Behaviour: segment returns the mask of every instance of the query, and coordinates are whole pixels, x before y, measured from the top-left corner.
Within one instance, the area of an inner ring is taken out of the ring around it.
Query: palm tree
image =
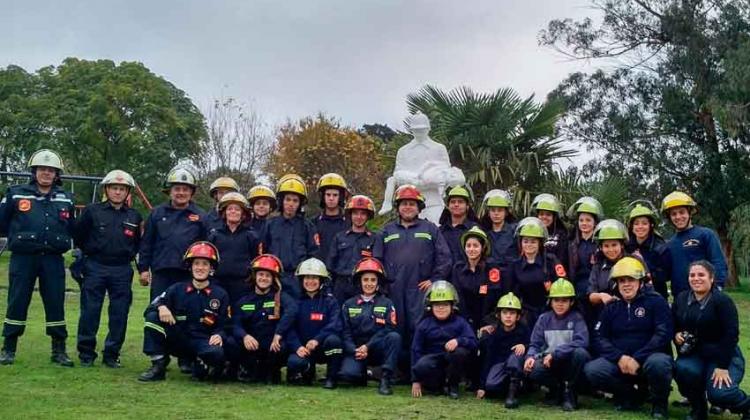
[[[447,92],[426,84],[418,93],[407,95],[407,104],[410,112],[420,111],[429,117],[432,127],[431,136],[446,145],[452,162],[461,169],[479,197],[490,188],[502,188],[511,190],[518,199],[517,203],[528,201],[530,195],[543,189],[556,171],[555,160],[575,156],[577,151],[565,147],[555,135],[555,125],[564,112],[561,102],[547,102],[539,105],[533,100],[533,96],[523,99],[512,89],[501,89],[492,94],[476,93],[466,86]]]

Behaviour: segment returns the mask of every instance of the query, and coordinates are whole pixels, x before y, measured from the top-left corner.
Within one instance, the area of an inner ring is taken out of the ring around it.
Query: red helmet
[[[263,270],[271,272],[276,277],[280,276],[283,267],[281,262],[275,255],[269,254],[261,254],[252,260],[251,264],[251,268],[254,273],[259,270]]]
[[[219,263],[219,253],[217,248],[212,243],[205,241],[199,241],[192,244],[185,253],[183,259],[184,262],[190,264],[195,258],[203,258],[208,260],[214,266]]]
[[[364,273],[368,272],[372,272],[376,274],[380,280],[384,280],[385,276],[385,272],[384,268],[382,264],[378,259],[371,257],[366,257],[357,262],[353,271],[353,277],[357,278]]]
[[[400,186],[395,192],[394,197],[394,207],[397,208],[400,201],[405,200],[413,200],[417,201],[420,211],[425,208],[425,200],[423,196],[416,186],[409,184]]]
[[[374,217],[375,211],[375,207],[373,201],[368,197],[364,195],[355,195],[350,199],[345,208],[345,212],[348,213],[355,209],[364,210],[368,212],[370,218]]]

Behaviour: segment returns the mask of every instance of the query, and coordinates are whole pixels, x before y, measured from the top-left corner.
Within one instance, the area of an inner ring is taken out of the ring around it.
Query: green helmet
[[[444,200],[447,205],[451,198],[456,197],[464,198],[467,202],[469,206],[473,205],[474,199],[474,195],[472,190],[469,185],[456,185],[446,189]]]
[[[548,296],[550,298],[572,298],[576,296],[575,287],[571,282],[566,279],[562,278],[558,278],[555,282],[553,282],[550,288]]]
[[[600,202],[596,199],[592,197],[586,196],[578,199],[568,210],[567,214],[569,218],[572,218],[578,214],[583,213],[589,213],[595,215],[598,220],[604,217],[604,211],[602,206]]]
[[[426,300],[428,304],[440,302],[451,302],[455,305],[457,305],[459,301],[458,294],[454,286],[446,280],[439,280],[432,283],[425,296]]]
[[[560,201],[556,197],[551,194],[544,193],[538,195],[533,199],[531,207],[537,214],[539,210],[544,210],[553,212],[560,216],[562,211],[562,207]]]
[[[324,263],[320,260],[316,258],[308,258],[300,263],[297,268],[295,272],[295,276],[299,278],[306,276],[317,276],[325,279],[329,279],[330,277],[329,273]]]
[[[487,192],[484,197],[482,205],[485,210],[489,207],[504,207],[508,208],[512,207],[512,202],[511,195],[507,191],[499,189],[494,189]]]
[[[468,230],[460,237],[460,242],[463,250],[465,247],[466,243],[469,238],[473,237],[478,239],[482,244],[483,249],[483,253],[486,257],[490,254],[491,248],[490,244],[490,240],[486,233],[478,226],[474,226]]]
[[[501,297],[498,301],[496,307],[497,310],[506,309],[512,309],[520,311],[522,310],[521,300],[511,292],[509,292]]]
[[[607,219],[598,223],[595,228],[593,236],[595,240],[600,242],[604,240],[617,240],[628,241],[629,236],[626,228],[620,221],[613,219]]]
[[[37,151],[33,154],[29,160],[28,165],[29,168],[33,168],[39,166],[51,167],[56,169],[62,172],[64,169],[62,161],[59,155],[53,151],[46,149],[42,149]]]
[[[629,213],[627,219],[627,224],[630,225],[633,221],[635,219],[639,217],[646,217],[650,219],[652,223],[657,224],[658,220],[657,213],[651,208],[646,205],[638,203],[632,209]]]
[[[531,237],[538,238],[544,240],[548,239],[548,233],[546,228],[541,220],[536,217],[531,216],[523,219],[519,222],[516,228],[515,232],[515,236],[520,237]]]
[[[133,178],[130,174],[126,172],[121,170],[116,169],[107,173],[100,183],[100,185],[104,186],[111,185],[123,185],[133,189],[136,185]]]

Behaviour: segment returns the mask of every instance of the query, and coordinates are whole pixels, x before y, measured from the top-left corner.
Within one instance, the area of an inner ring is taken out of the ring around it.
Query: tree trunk
[[[725,283],[725,287],[732,288],[739,286],[739,278],[737,270],[737,266],[734,257],[734,250],[731,241],[728,236],[726,229],[722,229],[717,232],[718,233],[723,253],[726,259],[728,270],[728,275]]]

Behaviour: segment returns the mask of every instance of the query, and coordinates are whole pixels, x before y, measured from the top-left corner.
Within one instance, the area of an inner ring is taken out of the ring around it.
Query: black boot
[[[552,406],[561,404],[561,396],[559,387],[556,385],[554,386],[550,386],[548,390],[543,399],[543,404]]]
[[[381,376],[380,383],[378,389],[378,393],[381,395],[392,395],[393,393],[391,385],[391,376],[390,372],[383,371],[383,375]]]
[[[147,382],[164,380],[166,372],[166,367],[168,359],[165,357],[152,361],[151,367],[141,374],[138,379],[140,381]]]
[[[516,378],[511,378],[509,386],[504,405],[508,409],[514,409],[518,407],[519,403],[517,397],[518,393],[520,389],[520,379]]]
[[[668,401],[662,401],[660,402],[654,402],[652,406],[651,415],[652,419],[668,419]]]
[[[458,399],[459,397],[459,387],[458,383],[450,383],[448,386],[447,393],[449,398],[454,399]]]
[[[17,337],[7,337],[4,342],[2,350],[0,352],[0,365],[10,365],[14,363],[15,359],[17,344]]]
[[[178,358],[178,366],[181,373],[185,374],[189,374],[193,373],[193,365],[194,361],[192,359],[186,358]]]
[[[563,401],[562,406],[563,411],[573,411],[577,409],[577,396],[573,386],[566,382],[564,386],[562,397]]]
[[[59,365],[65,367],[72,367],[74,366],[73,362],[66,353],[65,339],[53,338],[51,346],[51,362]]]
[[[325,382],[323,386],[324,389],[328,389],[331,390],[336,388],[337,387],[337,383],[334,377],[329,376],[325,378]]]
[[[689,414],[685,418],[685,420],[706,420],[708,417],[708,409],[706,399],[701,397],[694,399],[698,401],[690,401],[690,410]]]

